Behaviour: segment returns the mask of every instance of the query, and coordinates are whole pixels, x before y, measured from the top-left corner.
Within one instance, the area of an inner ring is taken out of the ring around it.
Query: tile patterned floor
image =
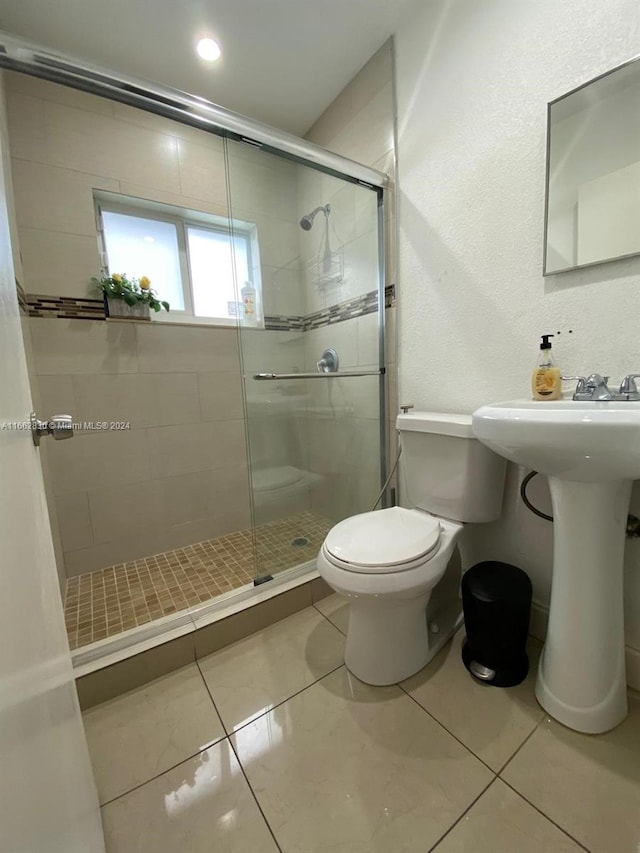
[[[285,519],[257,526],[254,530],[243,530],[185,547],[70,578],[66,585],[64,606],[67,631],[71,649],[77,648],[196,605],[253,582],[258,567],[260,574],[274,574],[314,558],[332,522],[308,512],[302,512]],[[306,543],[292,545],[293,540],[301,537]]]
[[[397,686],[375,688],[359,683],[343,666],[344,632],[348,617],[346,604],[334,596],[160,680],[85,712],[84,719],[101,801],[108,853],[160,853],[220,851],[234,853],[488,853],[637,853],[640,836],[640,696],[631,693],[629,718],[614,731],[597,737],[577,734],[548,719],[534,701],[532,676],[518,688],[500,690],[473,683],[460,662],[460,634],[421,673]]]

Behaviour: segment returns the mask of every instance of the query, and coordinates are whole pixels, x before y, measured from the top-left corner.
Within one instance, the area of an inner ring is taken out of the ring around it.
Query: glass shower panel
[[[239,142],[227,141],[228,180],[231,216],[240,234],[252,233],[252,265],[247,281],[236,269],[238,301],[248,294],[256,303],[255,319],[241,315],[239,334],[245,397],[257,579],[267,579],[282,571],[313,561],[329,528],[344,517],[371,509],[380,489],[382,472],[380,411],[383,389],[381,374],[380,256],[377,191]],[[340,377],[321,372],[332,364]]]

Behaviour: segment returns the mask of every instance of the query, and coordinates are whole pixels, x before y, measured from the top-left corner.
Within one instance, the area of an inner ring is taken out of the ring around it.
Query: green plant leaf
[[[161,303],[167,312],[170,310],[170,304],[166,301],[162,301]]]

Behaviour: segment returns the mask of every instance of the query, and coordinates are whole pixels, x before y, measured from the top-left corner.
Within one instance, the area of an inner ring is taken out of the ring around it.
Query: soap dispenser
[[[540,352],[537,364],[532,374],[532,395],[534,400],[556,400],[561,398],[562,391],[560,370],[557,366],[551,351],[552,346],[550,340],[554,335],[548,334],[541,337]]]

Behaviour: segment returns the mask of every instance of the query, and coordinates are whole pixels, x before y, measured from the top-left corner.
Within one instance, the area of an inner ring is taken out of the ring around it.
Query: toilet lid
[[[394,566],[399,568],[428,554],[437,547],[440,537],[440,526],[437,520],[425,513],[394,507],[389,509],[356,515],[337,524],[328,534],[325,541],[325,547],[328,553],[342,562],[356,565],[359,571],[383,572]]]

